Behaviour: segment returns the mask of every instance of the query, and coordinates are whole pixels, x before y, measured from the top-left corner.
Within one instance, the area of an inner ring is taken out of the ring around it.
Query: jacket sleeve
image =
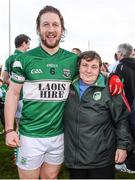
[[[124,78],[124,72],[123,74],[124,69],[124,65],[121,63],[120,62],[117,66],[117,67],[114,73],[115,74],[119,76],[121,80]]]
[[[110,108],[112,118],[116,133],[116,140],[117,148],[120,149],[125,149],[129,151],[132,149],[133,139],[131,135],[131,134],[128,121],[129,115],[129,113],[125,104],[123,100],[121,95],[115,95],[117,96],[112,96],[111,99],[109,106]]]
[[[121,63],[119,63],[116,68],[115,71],[111,72],[109,76],[110,79],[113,75],[118,75],[119,77],[122,81],[123,83],[124,74],[123,73],[124,69],[123,66],[125,66]]]

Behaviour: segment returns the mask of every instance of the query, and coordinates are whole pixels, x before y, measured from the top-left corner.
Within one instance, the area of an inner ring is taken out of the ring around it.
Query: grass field
[[[0,135],[0,179],[18,179],[18,174],[16,166],[13,162],[13,149],[6,146],[4,140],[4,135]],[[135,179],[135,174],[131,174],[119,172],[116,172],[116,178],[119,179]],[[59,179],[68,179],[68,173],[67,169],[63,166],[59,176]],[[1,128],[2,128],[0,124],[0,130],[1,132]]]

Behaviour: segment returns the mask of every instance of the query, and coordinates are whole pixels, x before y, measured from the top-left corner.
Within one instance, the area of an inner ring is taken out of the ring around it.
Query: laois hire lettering
[[[63,98],[64,93],[66,89],[66,84],[64,83],[48,83],[44,85],[43,84],[39,84],[40,98]]]

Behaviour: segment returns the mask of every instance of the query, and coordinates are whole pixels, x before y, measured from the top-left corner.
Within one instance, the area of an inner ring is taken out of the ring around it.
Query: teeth
[[[47,36],[49,37],[53,37],[55,36],[51,34],[49,35]]]

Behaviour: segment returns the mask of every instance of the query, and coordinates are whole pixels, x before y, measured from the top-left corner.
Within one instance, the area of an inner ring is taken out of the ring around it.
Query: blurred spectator
[[[135,58],[135,49],[133,49],[131,56],[131,57]]]
[[[119,63],[118,56],[117,58],[117,53],[114,54],[115,63],[109,65],[108,70],[109,73],[113,73],[116,69],[116,68]]]
[[[4,112],[4,108],[5,98],[8,87],[8,86],[5,82],[4,84],[1,78],[0,81],[0,118],[3,128],[3,129],[0,133],[1,134],[5,133],[4,132],[5,124]]]
[[[2,73],[2,67],[4,66],[0,65],[0,78]]]
[[[106,76],[110,75],[109,74],[108,71],[109,73],[108,68],[108,63],[107,62],[103,62],[100,70],[101,70],[101,73]]]
[[[72,48],[72,52],[78,55],[82,52],[81,51],[79,48]]]
[[[13,54],[9,56],[5,63],[5,67],[4,71],[2,75],[3,82],[9,84],[10,77],[12,69],[13,62],[15,61],[16,57],[20,55],[22,53],[26,51],[30,48],[30,40],[31,40],[28,36],[24,34],[22,34],[18,35],[15,39],[14,44],[15,42],[15,48],[16,48]]]
[[[130,44],[124,43],[125,44],[121,44],[118,46],[117,53],[118,60],[120,61],[116,69],[115,74],[119,75],[119,76],[122,81],[124,85],[125,96],[126,96],[130,106],[132,107],[132,111],[131,114],[129,118],[129,122],[131,129],[132,134],[135,134],[135,103],[134,102],[134,106],[132,106],[133,102],[134,101],[135,101],[135,58],[133,58],[133,48]],[[128,156],[126,162],[126,164],[122,165],[121,164],[122,171],[125,171],[131,173],[135,173],[135,155],[133,152],[135,151],[132,151]],[[119,167],[120,169],[120,166],[116,166],[117,168]],[[131,115],[133,114],[134,114],[132,117]]]

